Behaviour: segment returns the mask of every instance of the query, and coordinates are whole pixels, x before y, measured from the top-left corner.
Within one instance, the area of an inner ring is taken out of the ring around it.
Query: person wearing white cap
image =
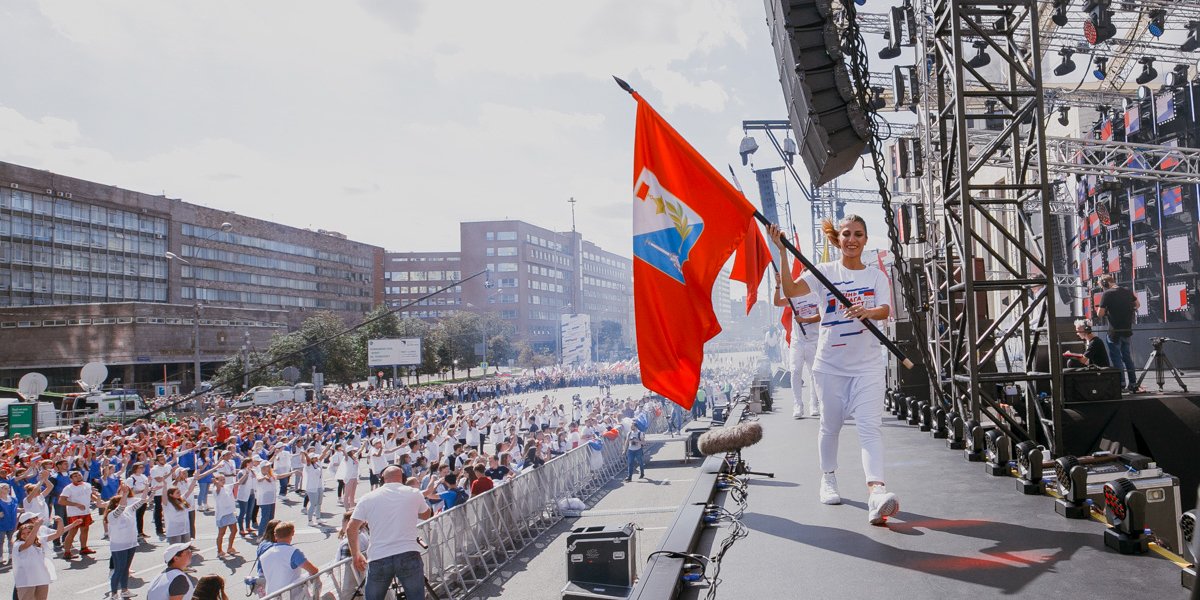
[[[307,505],[305,512],[310,526],[320,521],[324,486],[323,482],[324,470],[323,462],[330,454],[332,449],[326,449],[325,453],[319,457],[315,452],[304,455],[303,482]]]
[[[53,566],[46,556],[44,543],[58,539],[81,524],[79,520],[64,528],[61,517],[55,517],[57,529],[51,532],[43,528],[43,524],[40,513],[26,512],[18,516],[17,544],[14,549],[12,565],[13,583],[17,600],[47,600],[49,593],[49,584],[56,579],[56,574]]]
[[[189,543],[175,543],[170,545],[164,550],[163,559],[167,566],[166,570],[158,575],[149,585],[147,591],[147,600],[192,600],[195,587],[195,581],[183,571],[191,563],[192,551]]]

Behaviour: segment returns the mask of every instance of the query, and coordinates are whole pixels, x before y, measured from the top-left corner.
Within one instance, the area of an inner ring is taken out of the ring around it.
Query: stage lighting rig
[[[910,395],[909,398],[907,413],[907,423],[910,425],[919,425],[919,420],[922,401],[918,400],[915,396]]]
[[[946,410],[940,407],[935,409],[933,414],[934,420],[932,431],[932,437],[935,439],[946,439],[949,435],[949,425],[948,414]]]
[[[1107,76],[1108,57],[1097,57],[1094,59],[1095,67],[1092,73],[1097,80],[1105,80]]]
[[[1077,66],[1072,57],[1077,52],[1073,49],[1064,47],[1057,52],[1062,58],[1061,63],[1053,69],[1053,73],[1057,76],[1065,76],[1075,71]]]
[[[746,134],[742,140],[739,147],[739,152],[744,166],[748,165],[749,157],[755,153],[758,149],[757,140],[748,134]]]
[[[1168,88],[1183,88],[1188,84],[1189,66],[1185,64],[1178,64],[1166,75],[1163,87]]]
[[[984,460],[984,453],[986,449],[986,429],[977,421],[973,419],[966,422],[965,427],[966,431],[964,453],[966,459],[970,462],[980,462]]]
[[[901,52],[902,29],[903,25],[903,9],[900,7],[892,7],[890,11],[888,27],[884,32],[884,38],[887,43],[878,53],[879,58],[886,60],[894,59],[900,56]]]
[[[1069,125],[1069,107],[1063,106],[1058,109],[1058,116],[1057,121],[1060,125],[1065,126]]]
[[[1009,472],[1009,462],[1011,458],[1011,441],[999,428],[989,430],[985,434],[985,448],[984,452],[985,464],[985,472],[993,476],[1006,476]]]
[[[1148,30],[1151,35],[1157,38],[1162,36],[1165,31],[1167,12],[1165,9],[1152,9],[1149,13],[1150,22],[1148,26]]]
[[[932,430],[933,426],[933,410],[930,402],[922,401],[919,404],[919,431],[924,432],[928,432]]]
[[[991,56],[986,52],[987,44],[984,40],[977,40],[972,43],[972,47],[976,48],[976,55],[966,61],[965,65],[974,69],[978,69],[988,65],[991,61]]]
[[[1144,56],[1137,61],[1142,65],[1142,71],[1135,80],[1138,85],[1143,85],[1152,81],[1158,77],[1158,72],[1153,65],[1155,60],[1154,57],[1148,56]]]
[[[1191,52],[1200,48],[1200,21],[1189,21],[1186,26],[1187,36],[1184,42],[1180,45],[1179,49],[1184,52]]]
[[[1021,493],[1027,495],[1040,495],[1043,490],[1043,462],[1046,457],[1046,449],[1032,441],[1027,440],[1017,444],[1014,451],[1016,455],[1018,478],[1016,486]]]
[[[951,411],[947,416],[948,428],[947,447],[952,450],[961,450],[965,449],[966,427],[965,422],[959,414],[955,411]]]
[[[1069,519],[1084,519],[1088,517],[1090,510],[1090,502],[1087,497],[1088,470],[1075,456],[1063,456],[1055,460],[1055,471],[1057,492],[1062,496],[1055,502],[1055,511]]]
[[[1137,489],[1134,483],[1125,477],[1104,484],[1105,514],[1110,524],[1104,535],[1105,545],[1123,554],[1144,554],[1148,552],[1149,537],[1145,529],[1146,493]]]
[[[1068,21],[1067,11],[1071,0],[1053,0],[1053,15],[1052,20],[1054,24],[1060,27],[1065,27]]]
[[[1096,45],[1106,41],[1116,35],[1116,27],[1112,24],[1113,13],[1110,9],[1111,0],[1088,0],[1084,7],[1085,12],[1089,12],[1089,17],[1084,23],[1084,36],[1089,44]]]

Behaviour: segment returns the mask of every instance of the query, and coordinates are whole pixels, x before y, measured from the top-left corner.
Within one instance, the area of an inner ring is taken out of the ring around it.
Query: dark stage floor
[[[790,390],[777,390],[776,412],[762,416],[765,440],[745,452],[751,469],[776,472],[777,479],[752,478],[749,506],[743,519],[751,534],[734,545],[723,562],[720,598],[956,598],[1035,597],[1064,599],[1095,598],[1186,598],[1188,592],[1180,586],[1180,567],[1156,555],[1122,556],[1104,547],[1100,522],[1067,520],[1054,512],[1052,498],[1021,496],[1014,488],[1014,478],[986,476],[982,463],[968,463],[959,452],[885,413],[884,430],[889,490],[899,494],[902,509],[885,528],[867,524],[866,495],[857,436],[850,422],[842,432],[839,480],[844,505],[827,507],[816,500],[820,474],[816,456],[817,419],[794,420],[790,416]]]

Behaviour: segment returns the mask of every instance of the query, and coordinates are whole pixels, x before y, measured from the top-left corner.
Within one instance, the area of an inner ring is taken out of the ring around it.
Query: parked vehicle
[[[51,402],[37,402],[37,425],[39,430],[55,426],[57,425],[59,412]],[[2,422],[5,430],[7,430],[8,408],[9,404],[25,402],[19,398],[5,397],[7,398],[0,398],[0,422]]]
[[[69,395],[64,402],[69,406],[74,418],[85,416],[96,418],[122,419],[139,416],[146,414],[148,410],[141,396],[133,390],[116,389],[103,392],[84,393]]]
[[[312,384],[302,383],[295,386],[278,386],[274,387],[264,386],[258,386],[251,389],[233,403],[232,408],[246,408],[254,406],[266,406],[285,402],[296,401],[301,402],[314,400],[314,389]]]

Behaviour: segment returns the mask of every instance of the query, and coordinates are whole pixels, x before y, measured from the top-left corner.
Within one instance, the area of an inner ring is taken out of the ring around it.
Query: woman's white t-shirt
[[[811,318],[818,315],[818,297],[814,292],[804,296],[787,298],[792,308],[795,317],[804,318]],[[792,335],[792,344],[798,341],[810,343],[816,343],[819,337],[820,323],[809,323],[801,325],[793,320]]]
[[[882,373],[886,366],[885,356],[880,350],[880,343],[866,328],[861,321],[845,317],[841,304],[810,270],[803,274],[802,279],[816,294],[818,312],[821,316],[820,331],[815,360],[812,368],[814,372],[838,375],[857,376]],[[818,268],[832,284],[853,303],[860,303],[867,309],[891,304],[890,289],[887,278],[878,268],[868,265],[862,270],[850,270],[837,261],[820,264]]]

